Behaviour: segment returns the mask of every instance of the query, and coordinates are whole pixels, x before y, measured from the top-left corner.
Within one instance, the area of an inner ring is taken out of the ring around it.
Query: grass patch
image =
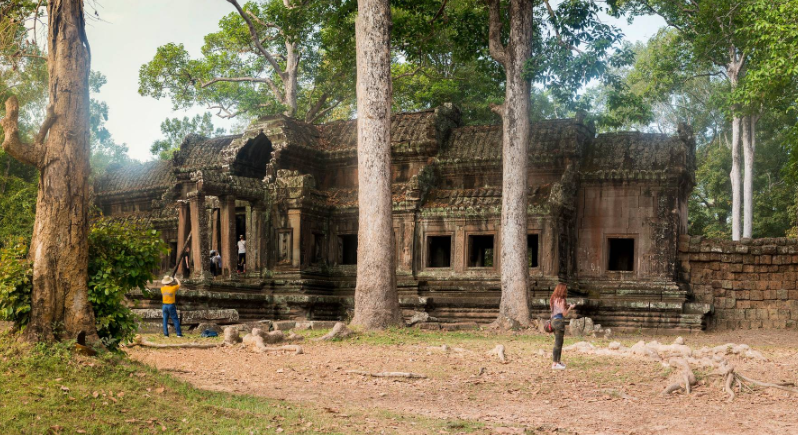
[[[73,355],[68,344],[31,346],[17,343],[8,333],[0,335],[0,433],[30,434],[49,433],[125,434],[139,433],[262,434],[280,433],[279,427],[286,433],[332,434],[349,432],[336,427],[331,417],[316,410],[303,409],[287,402],[244,395],[235,395],[201,390],[117,354],[106,353],[96,359]]]

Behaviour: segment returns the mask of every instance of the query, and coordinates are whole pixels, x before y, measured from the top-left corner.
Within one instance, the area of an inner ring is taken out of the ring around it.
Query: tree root
[[[280,331],[265,332],[258,328],[254,328],[251,333],[246,335],[242,340],[243,346],[252,348],[255,351],[261,353],[273,351],[293,351],[295,355],[303,354],[304,352],[302,347],[298,345],[286,345],[275,347],[266,346],[266,344],[273,344],[284,340],[285,338],[284,334]],[[294,337],[300,337],[295,335],[294,335]]]
[[[219,347],[221,346],[221,344],[215,343],[181,343],[165,344],[153,343],[145,340],[142,336],[137,334],[134,338],[132,342],[128,347],[138,346],[154,348],[184,348],[207,349]]]
[[[490,351],[487,352],[487,354],[492,355],[494,354],[497,355],[502,364],[507,364],[507,360],[505,354],[505,349],[504,345],[498,344],[495,348]]]
[[[387,372],[373,373],[356,370],[349,370],[345,372],[348,374],[354,374],[373,377],[392,378],[422,379],[427,379],[426,375],[422,374],[407,372]]]
[[[336,323],[331,331],[325,335],[315,340],[320,341],[329,341],[338,338],[344,338],[349,337],[352,333],[352,331],[348,329],[343,322]]]
[[[640,357],[660,362],[667,367],[674,367],[678,371],[671,376],[670,382],[662,392],[666,395],[682,391],[689,395],[692,391],[692,387],[696,384],[696,378],[691,366],[702,367],[710,367],[716,369],[713,375],[720,376],[723,390],[728,396],[727,402],[733,401],[736,396],[734,386],[740,393],[744,389],[755,391],[748,384],[765,388],[773,388],[798,394],[798,390],[793,383],[768,383],[752,379],[735,371],[735,367],[727,359],[727,355],[734,355],[744,358],[766,361],[763,355],[744,344],[737,344],[731,343],[711,348],[706,347],[695,350],[684,344],[684,338],[678,337],[673,344],[665,345],[654,341],[647,343],[641,341],[629,348],[623,347],[619,342],[613,342],[606,348],[598,348],[587,342],[580,342],[567,347],[563,350],[575,350],[579,352],[597,355],[604,355]]]
[[[224,344],[230,346],[237,344],[241,342],[241,338],[240,338],[238,329],[234,327],[225,327],[224,330]]]
[[[256,348],[256,351],[261,352],[290,351],[292,351],[296,355],[304,354],[304,351],[302,347],[298,345],[282,345],[284,346],[272,347],[265,347],[267,346],[260,347],[260,346]]]

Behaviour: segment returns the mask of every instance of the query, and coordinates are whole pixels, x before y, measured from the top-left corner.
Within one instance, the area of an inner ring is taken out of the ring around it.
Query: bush
[[[16,327],[24,327],[28,322],[30,314],[32,283],[32,263],[27,260],[27,243],[20,237],[6,243],[5,247],[0,248],[0,319],[14,322]]]
[[[168,253],[168,247],[161,239],[158,232],[147,226],[131,223],[121,223],[102,220],[94,223],[89,236],[89,299],[93,307],[98,333],[107,348],[116,348],[121,341],[129,340],[136,333],[138,320],[125,303],[125,295],[130,289],[143,288],[154,277],[153,272],[158,269],[161,256]]]
[[[158,268],[161,256],[168,253],[168,247],[160,238],[159,233],[147,226],[133,223],[122,223],[100,220],[93,224],[89,236],[88,292],[95,316],[97,331],[105,346],[111,349],[117,348],[120,342],[130,339],[136,333],[138,320],[125,302],[125,293],[136,288],[144,288]],[[15,327],[22,329],[27,325],[31,307],[32,275],[32,263],[26,259],[28,245],[20,239],[14,243],[8,243],[5,248],[0,248],[0,319],[15,322]]]

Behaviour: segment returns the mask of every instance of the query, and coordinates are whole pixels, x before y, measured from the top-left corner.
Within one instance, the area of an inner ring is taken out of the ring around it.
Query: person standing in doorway
[[[179,280],[168,275],[166,275],[162,280],[162,288],[161,286],[162,300],[163,332],[165,337],[169,337],[168,320],[171,316],[177,337],[182,337],[181,327],[176,308],[176,294],[180,286]]]
[[[241,235],[239,240],[237,244],[238,244],[238,272],[245,272],[246,260],[246,242],[244,236],[245,235]]]
[[[565,283],[559,283],[556,287],[550,299],[551,315],[551,324],[555,337],[555,342],[552,357],[552,369],[557,370],[562,370],[567,367],[561,361],[561,357],[565,328],[565,318],[575,306],[574,304],[566,305],[567,290]]]

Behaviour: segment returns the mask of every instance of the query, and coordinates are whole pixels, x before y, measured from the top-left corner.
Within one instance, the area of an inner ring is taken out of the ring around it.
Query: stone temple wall
[[[738,242],[705,239],[699,236],[681,236],[679,243],[679,260],[682,280],[689,284],[697,302],[713,304],[714,312],[709,316],[708,329],[751,329],[755,328],[778,329],[795,329],[798,325],[798,288],[795,283],[798,278],[798,240],[782,238],[748,239]]]

